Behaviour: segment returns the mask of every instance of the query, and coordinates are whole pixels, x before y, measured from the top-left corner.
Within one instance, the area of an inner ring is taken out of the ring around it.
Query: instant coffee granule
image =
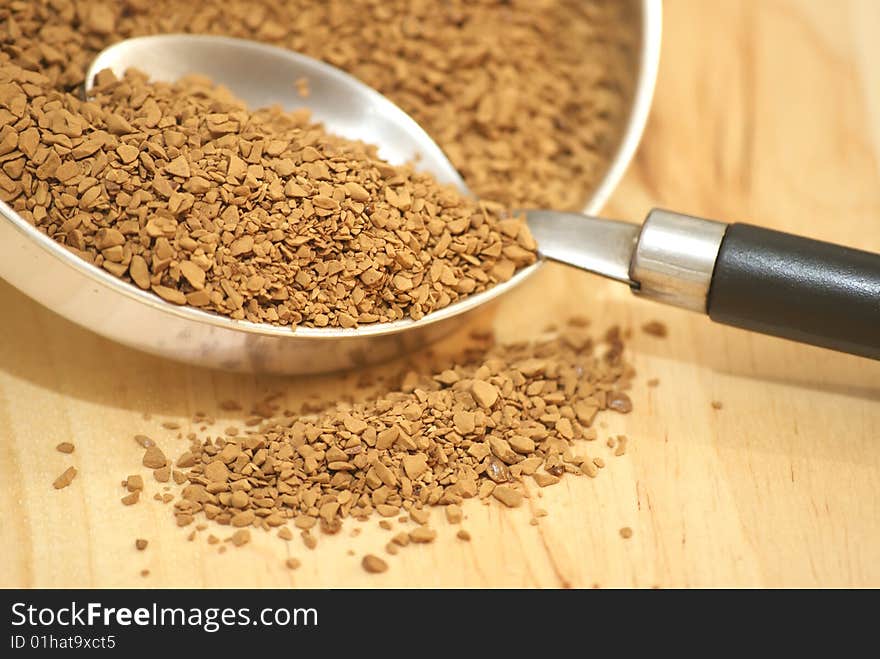
[[[175,460],[188,479],[173,507],[178,526],[187,526],[202,518],[241,529],[298,528],[308,549],[317,548],[319,534],[338,534],[345,519],[366,520],[377,513],[391,530],[390,517],[416,526],[396,533],[391,542],[398,547],[435,541],[438,533],[430,526],[432,506],[443,506],[446,520],[455,525],[462,521],[461,503],[468,497],[518,508],[531,493],[529,483],[544,486],[558,483],[565,475],[597,477],[604,443],[596,442],[595,421],[600,414],[629,411],[612,405],[630,385],[635,372],[623,361],[620,342],[603,351],[595,347],[586,327],[571,324],[533,341],[492,347],[480,359],[423,376],[408,372],[402,380],[406,385],[363,402],[341,403],[317,414],[277,414],[239,435],[190,440],[190,448]]]
[[[510,278],[518,268],[534,263],[536,246],[522,218],[511,216],[498,204],[464,198],[452,188],[439,185],[432,176],[382,162],[373,147],[329,135],[304,112],[286,113],[277,108],[250,112],[229,93],[196,76],[174,83],[148,84],[144,76],[131,70],[119,81],[108,70],[99,74],[92,101],[84,103],[69,94],[41,91],[30,72],[8,65],[0,67],[5,99],[28,99],[20,119],[0,132],[10,138],[5,178],[0,181],[0,196],[29,221],[82,258],[173,304],[187,305],[255,322],[289,325],[354,327],[360,324],[416,318]],[[180,424],[167,420],[162,427],[176,431]]]
[[[83,82],[85,71],[97,52],[120,39],[147,34],[193,32],[249,38],[289,48],[343,68],[387,96],[420,122],[449,156],[477,196],[494,199],[509,206],[579,210],[604,174],[628,116],[638,56],[638,3],[615,0],[544,0],[540,2],[489,0],[412,1],[408,0],[133,0],[20,0],[0,3],[0,47],[7,58],[22,68],[45,76],[51,89],[72,91]],[[121,157],[134,157],[130,148],[123,148]]]

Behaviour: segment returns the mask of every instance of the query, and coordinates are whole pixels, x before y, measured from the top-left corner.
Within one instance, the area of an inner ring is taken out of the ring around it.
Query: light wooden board
[[[388,536],[370,521],[358,537],[335,536],[314,552],[258,532],[252,545],[220,555],[202,540],[189,544],[165,507],[150,501],[127,509],[119,502],[121,478],[138,470],[139,454],[131,434],[146,430],[174,454],[185,446],[157,424],[166,419],[186,420],[197,409],[212,411],[223,398],[247,399],[282,390],[289,405],[315,390],[326,396],[351,390],[352,376],[287,380],[237,376],[183,367],[117,346],[68,323],[0,283],[0,580],[2,586],[636,586],[880,586],[880,364],[721,327],[699,316],[634,299],[623,288],[559,268],[547,268],[540,278],[507,300],[494,322],[501,339],[528,337],[548,321],[576,311],[593,317],[598,330],[617,323],[634,328],[656,318],[670,326],[670,338],[661,341],[635,330],[629,352],[641,376],[632,395],[637,409],[602,432],[624,431],[632,438],[629,454],[612,460],[597,480],[569,478],[535,502],[551,512],[537,527],[529,525],[529,510],[504,511],[476,503],[465,508],[472,543],[458,542],[436,511],[437,543],[401,552],[385,575],[367,576],[347,550],[378,552]],[[606,210],[612,216],[639,219],[655,204],[710,217],[747,220],[880,252],[880,4],[873,0],[847,2],[762,0],[672,0],[666,5],[663,56],[656,102],[644,143],[629,173]],[[51,481],[71,462],[82,472],[70,488],[55,492]],[[53,447],[65,439],[77,445],[74,456],[62,456]],[[287,554],[301,558],[302,568],[292,573],[282,565]],[[148,551],[136,552],[134,538],[150,539]],[[617,534],[622,525],[635,530],[628,542]],[[662,381],[657,389],[644,386],[654,376]]]

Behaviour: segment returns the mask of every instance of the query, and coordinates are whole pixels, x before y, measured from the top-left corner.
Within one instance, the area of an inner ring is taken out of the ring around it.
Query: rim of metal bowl
[[[87,275],[98,284],[165,313],[227,330],[275,337],[329,339],[334,338],[379,336],[397,333],[415,327],[423,327],[457,316],[493,300],[518,285],[537,271],[543,262],[537,262],[520,270],[509,280],[496,285],[485,291],[465,298],[428,314],[419,320],[406,319],[385,323],[369,324],[353,328],[326,328],[298,327],[293,330],[289,327],[234,319],[186,306],[175,306],[81,259],[27,222],[4,202],[0,201],[0,211],[14,226],[54,257]],[[638,146],[647,121],[653,96],[659,63],[662,11],[661,0],[641,0],[641,43],[637,81],[629,118],[618,149],[601,183],[590,198],[583,212],[593,215],[600,210],[621,179]]]

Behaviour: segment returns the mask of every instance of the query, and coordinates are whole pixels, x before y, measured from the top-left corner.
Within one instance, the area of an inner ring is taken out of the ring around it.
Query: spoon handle
[[[697,304],[716,322],[880,360],[880,255],[746,224],[725,224],[658,210],[650,214],[641,233],[633,259],[631,273],[639,294],[663,300],[663,289],[672,286],[679,298],[664,301],[692,308]],[[699,283],[698,289],[674,286],[675,279]],[[667,271],[657,275],[658,263],[665,260]],[[682,266],[676,271],[668,271],[670,263]],[[675,253],[676,249],[685,252],[691,261]],[[677,241],[673,238],[680,230],[685,232]]]

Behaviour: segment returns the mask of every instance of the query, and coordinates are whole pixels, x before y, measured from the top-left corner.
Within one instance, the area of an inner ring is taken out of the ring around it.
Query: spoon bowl
[[[429,344],[461,326],[468,318],[532,276],[540,268],[540,262],[518,271],[510,280],[433,312],[417,321],[410,319],[351,328],[290,328],[237,320],[192,308],[174,306],[78,258],[0,201],[0,276],[24,293],[69,320],[120,343],[161,356],[196,365],[245,372],[300,374],[334,371],[376,363]],[[278,105],[289,110],[306,106],[331,133],[379,145],[379,155],[395,165],[415,161],[418,168],[468,194],[466,185],[441,150],[417,123],[383,96],[337,68],[281,48],[231,38],[189,35],[162,35],[121,41],[98,54],[86,77],[87,94],[97,72],[109,68],[119,75],[129,68],[138,68],[154,80],[172,81],[189,74],[206,75],[254,108]],[[646,0],[642,4],[642,59],[632,112],[618,152],[587,207],[588,213],[597,211],[618,181],[638,144],[650,104],[659,52],[659,2]],[[309,82],[309,98],[300,97],[295,82],[303,77]]]

